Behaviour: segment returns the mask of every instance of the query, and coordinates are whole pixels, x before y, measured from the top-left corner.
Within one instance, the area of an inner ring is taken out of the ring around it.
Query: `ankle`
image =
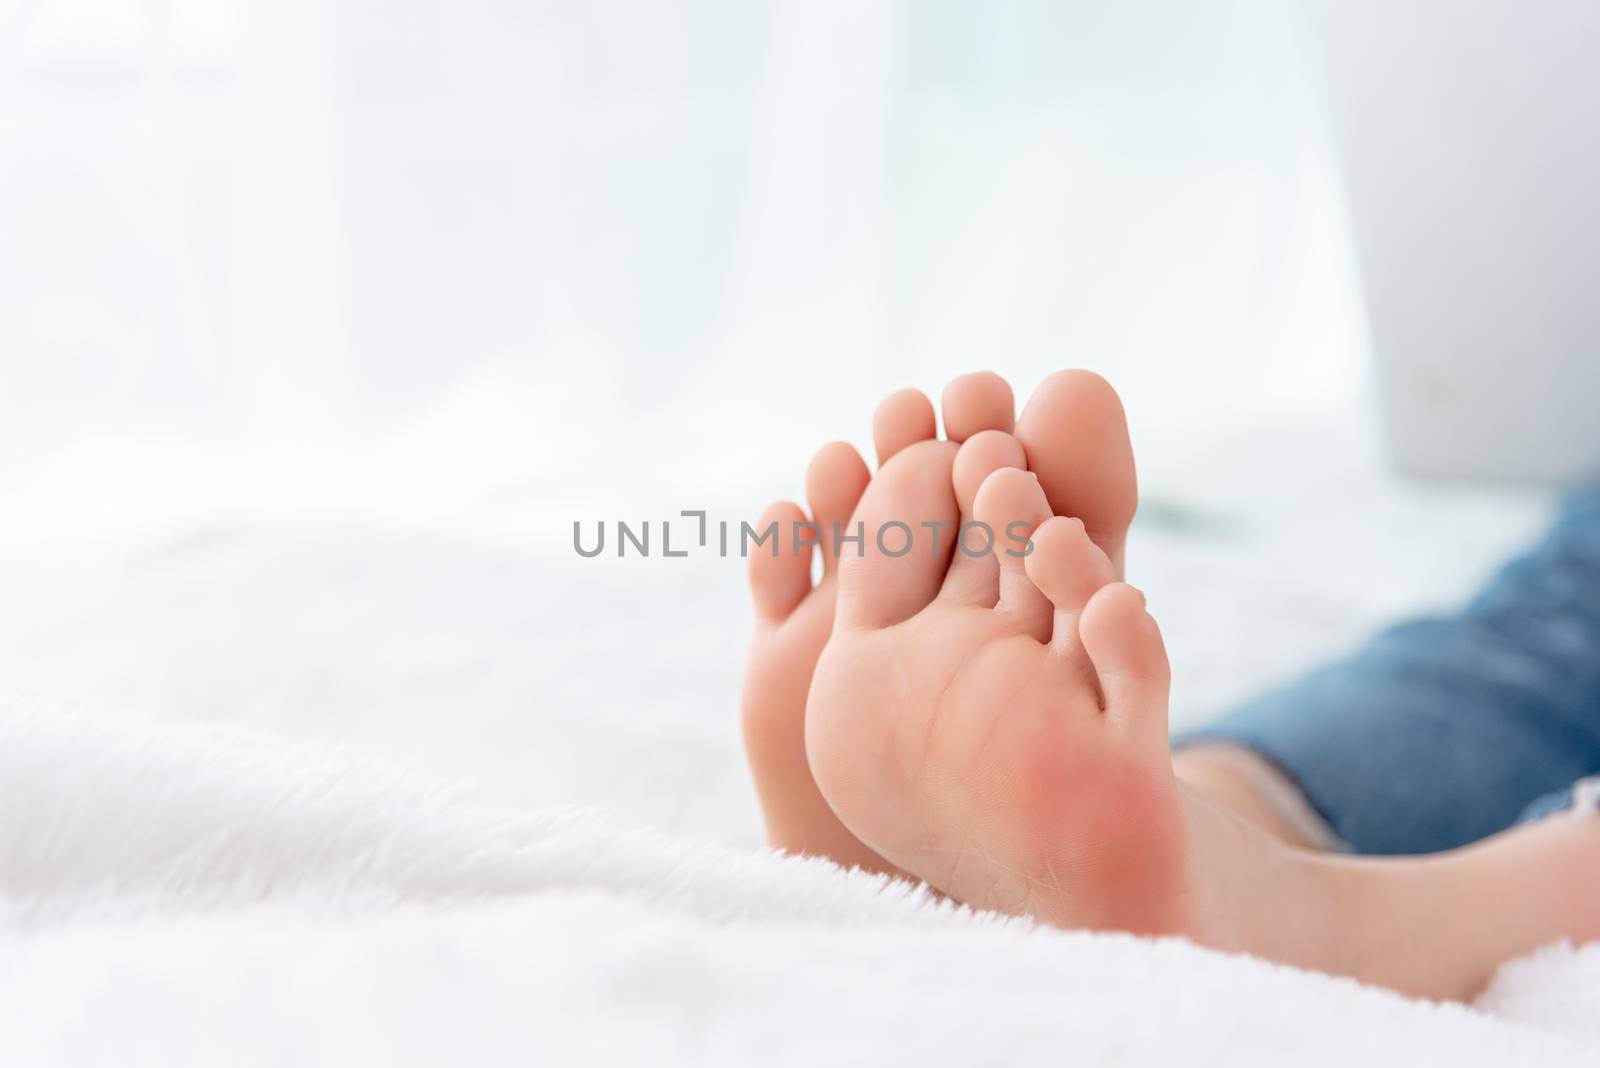
[[[1195,858],[1199,909],[1193,934],[1197,942],[1225,952],[1241,952],[1281,963],[1338,975],[1354,975],[1366,970],[1358,945],[1346,936],[1352,917],[1361,912],[1365,881],[1351,877],[1349,857],[1294,845],[1216,798],[1180,782]]]
[[[1211,744],[1180,750],[1174,755],[1173,766],[1177,778],[1195,793],[1241,817],[1289,845],[1316,851],[1337,851],[1338,839],[1296,786],[1261,757],[1241,747],[1224,744]]]

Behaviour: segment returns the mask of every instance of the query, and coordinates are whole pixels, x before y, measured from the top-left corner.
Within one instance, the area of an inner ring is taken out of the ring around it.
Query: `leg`
[[[992,586],[958,575],[951,539],[897,556],[875,548],[870,532],[890,522],[951,529],[965,508],[955,483],[966,466],[946,442],[921,442],[892,459],[863,495],[856,514],[868,527],[867,554],[840,561],[836,627],[814,677],[804,724],[809,763],[823,797],[850,832],[899,868],[974,906],[1027,914],[1059,926],[1184,935],[1206,945],[1350,976],[1420,995],[1463,998],[1477,991],[1499,961],[1556,938],[1600,936],[1600,901],[1591,890],[1600,869],[1600,819],[1549,820],[1459,851],[1421,858],[1353,858],[1295,848],[1188,787],[1173,772],[1166,739],[1167,664],[1159,634],[1137,591],[1113,579],[1114,566],[1075,520],[1053,517],[1036,478],[1015,468],[992,471],[973,498],[972,515],[997,531],[1019,531],[1021,549],[999,556]]]
[[[1419,857],[1351,858],[1325,855],[1317,858],[1336,890],[1345,955],[1352,975],[1417,995],[1465,1000],[1479,993],[1502,962],[1564,938],[1580,943],[1600,937],[1600,896],[1594,889],[1600,877],[1600,816],[1591,812],[1555,817],[1524,825],[1456,850]]]
[[[1181,740],[1179,763],[1198,777],[1225,781],[1220,762],[1250,762],[1270,779],[1274,768],[1295,785],[1336,836],[1359,854],[1426,853],[1457,847],[1506,829],[1533,800],[1600,769],[1600,491],[1576,496],[1545,541],[1505,569],[1462,611],[1453,617],[1416,621],[1386,631],[1355,655],[1265,696]]]

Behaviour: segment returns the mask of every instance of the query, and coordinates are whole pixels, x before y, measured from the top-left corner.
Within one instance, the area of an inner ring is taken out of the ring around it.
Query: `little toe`
[[[1082,644],[1097,674],[1108,718],[1153,744],[1167,745],[1170,666],[1158,625],[1148,613],[1142,593],[1125,583],[1116,582],[1104,586],[1089,599],[1080,616],[1079,628]]]
[[[817,540],[823,555],[824,575],[832,574],[837,566],[840,551],[839,536],[851,534],[850,518],[872,476],[854,447],[844,442],[834,442],[823,446],[812,458],[806,473],[806,493],[817,528]]]
[[[1052,602],[1030,580],[1025,564],[1030,536],[1040,524],[1051,518],[1049,504],[1033,473],[1013,468],[994,471],[983,483],[976,496],[973,518],[991,534],[990,558],[998,569],[999,594],[995,609],[1013,617],[1031,634],[1042,642],[1048,640],[1051,633]],[[965,553],[969,546],[963,545],[958,550]]]
[[[875,412],[872,421],[874,445],[880,467],[896,454],[915,442],[936,438],[937,431],[936,420],[932,403],[920,390],[906,388],[891,394],[880,403]]]
[[[794,548],[797,526],[803,531],[807,519],[800,507],[792,502],[782,501],[768,506],[762,513],[755,527],[758,536],[770,529],[774,532],[759,545],[751,545],[747,563],[748,582],[756,611],[761,618],[773,622],[784,620],[811,590],[811,551],[808,547],[797,553]]]
[[[1009,433],[1013,428],[1015,409],[1013,391],[1005,380],[993,372],[983,371],[961,376],[953,380],[945,389],[941,399],[946,439],[960,443],[984,430],[996,430]]]
[[[932,440],[916,442],[892,456],[863,493],[855,514],[863,536],[859,555],[853,545],[840,557],[838,623],[842,627],[886,627],[910,618],[933,601],[948,570],[958,517],[951,473],[956,447],[948,442]]]
[[[1051,643],[1054,651],[1067,656],[1082,656],[1079,640],[1079,615],[1094,593],[1114,579],[1113,568],[1105,553],[1089,538],[1083,522],[1075,518],[1056,516],[1042,523],[1032,534],[1032,550],[1025,560],[1025,569],[1032,582],[1049,600],[1054,608]]]

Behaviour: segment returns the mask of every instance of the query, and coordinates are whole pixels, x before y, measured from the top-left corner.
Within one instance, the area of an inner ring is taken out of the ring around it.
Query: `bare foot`
[[[812,587],[809,549],[794,555],[793,524],[809,519],[797,505],[783,501],[765,510],[758,526],[778,521],[781,533],[777,556],[758,551],[749,561],[750,579],[757,619],[743,687],[742,722],[747,751],[772,844],[789,851],[827,856],[847,866],[894,870],[842,825],[819,793],[805,757],[804,715],[812,674],[833,625],[837,566],[830,548],[833,522],[847,523],[870,477],[858,455],[846,444],[834,443],[817,452],[807,473],[807,496],[825,541],[823,579]],[[998,466],[1025,464],[1037,471],[1049,501],[1059,513],[1084,516],[1090,533],[1120,569],[1126,532],[1138,502],[1133,462],[1121,403],[1104,379],[1085,371],[1062,371],[1042,382],[1015,425],[1016,436],[970,456]],[[1010,387],[996,375],[984,372],[958,378],[943,392],[942,405],[947,438],[955,443],[1013,429],[1014,400]],[[875,413],[872,432],[880,466],[907,448],[936,438],[933,406],[919,391],[905,390],[887,397]],[[998,572],[992,559],[967,568],[966,578],[982,583]],[[985,473],[969,471],[969,493]]]
[[[1114,581],[1114,566],[1076,518],[1054,517],[1037,476],[1002,462],[1009,437],[996,432],[971,439],[958,453],[948,443],[919,442],[886,463],[856,509],[868,532],[864,555],[841,558],[836,629],[818,667],[805,719],[809,763],[822,793],[848,829],[894,865],[977,907],[1029,913],[1054,923],[1148,932],[1192,932],[1202,925],[1199,873],[1166,739],[1167,664],[1158,633],[1136,590]],[[955,550],[950,535],[935,547],[930,532],[958,530],[974,520],[999,533],[1032,537],[1029,556],[1020,541],[1003,536],[981,560]],[[904,556],[885,552],[870,532],[898,523],[924,534]]]
[[[849,832],[890,864],[975,907],[1028,914],[1056,925],[1187,936],[1203,944],[1364,979],[1422,995],[1463,998],[1478,989],[1499,961],[1549,938],[1600,934],[1600,903],[1589,888],[1600,868],[1600,832],[1523,831],[1457,854],[1398,860],[1356,860],[1301,849],[1183,785],[1173,771],[1166,730],[1169,671],[1160,635],[1138,591],[1116,580],[1113,564],[1076,519],[1053,517],[1037,477],[1004,460],[1021,453],[1005,434],[974,435],[959,451],[946,442],[922,441],[892,457],[863,495],[854,515],[868,529],[864,555],[841,558],[835,630],[817,668],[804,721],[809,765],[821,794]],[[955,551],[952,534],[974,519],[1000,535],[988,564]],[[923,534],[904,555],[883,550],[871,533],[894,523]],[[948,532],[935,549],[930,532]]]

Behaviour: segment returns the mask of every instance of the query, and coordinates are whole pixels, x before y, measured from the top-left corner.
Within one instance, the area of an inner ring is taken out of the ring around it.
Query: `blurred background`
[[[907,383],[934,390],[962,370],[994,366],[1024,389],[1060,365],[1086,365],[1111,373],[1152,437],[1173,419],[1210,428],[1259,412],[1288,418],[1346,400],[1362,381],[1362,322],[1308,26],[1295,5],[1143,3],[392,3],[226,0],[12,2],[0,41],[0,249],[1,440],[24,523],[155,517],[197,496],[245,510],[291,503],[446,521],[526,488],[530,504],[645,505],[639,494],[735,495],[782,463],[794,470],[825,436],[861,436],[877,397]]]
[[[1145,494],[1130,564],[1174,646],[1181,723],[1341,647],[1390,614],[1450,602],[1541,521],[1546,493],[1400,483],[1384,464],[1347,187],[1380,204],[1383,186],[1345,181],[1323,59],[1331,40],[1350,53],[1382,27],[1352,19],[1334,28],[1299,4],[1183,0],[860,3],[213,0],[0,0],[0,690],[97,714],[211,721],[348,741],[469,780],[505,804],[602,803],[671,828],[754,842],[756,821],[737,752],[734,706],[746,615],[738,560],[577,560],[572,522],[660,519],[694,507],[734,522],[799,489],[809,452],[834,437],[866,445],[871,408],[885,392],[991,367],[1025,393],[1052,369],[1085,366],[1111,377],[1128,403]]]

